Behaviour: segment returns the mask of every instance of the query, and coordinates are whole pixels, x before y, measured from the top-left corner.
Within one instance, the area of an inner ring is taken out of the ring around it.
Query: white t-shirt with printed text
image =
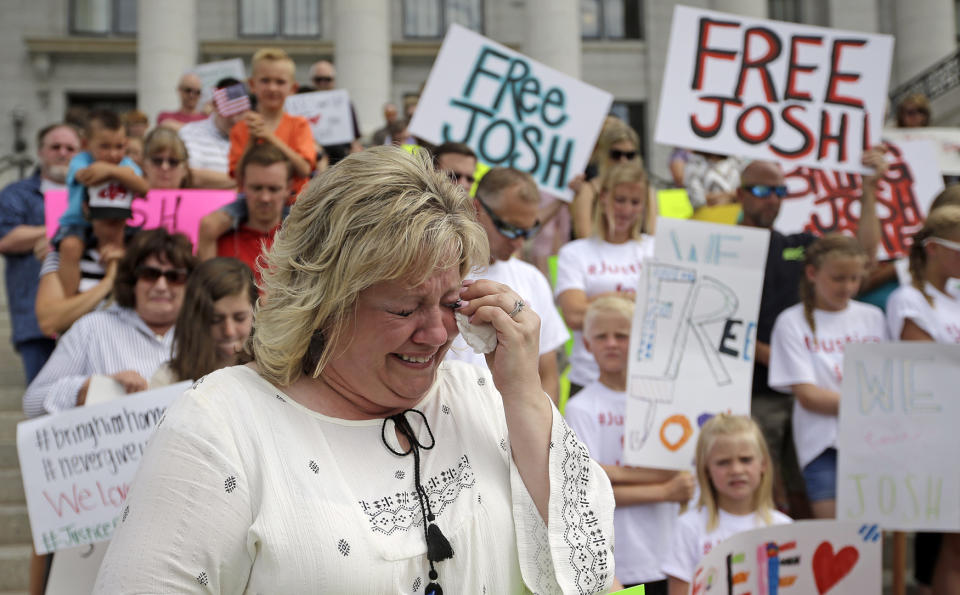
[[[661,502],[626,506],[616,506],[614,517],[616,576],[624,584],[644,583],[666,579],[660,569],[666,552],[659,542],[659,537],[672,535],[679,512],[679,504],[670,502]],[[623,449],[626,392],[611,390],[598,381],[587,386],[573,399],[568,402],[565,413],[567,423],[587,447],[593,459],[603,465],[621,465]]]
[[[841,389],[844,347],[849,343],[883,342],[889,340],[883,311],[872,305],[852,300],[845,310],[839,311],[814,310],[815,336],[805,318],[803,304],[796,304],[780,314],[773,327],[770,349],[769,387],[788,394],[794,384],[810,384],[839,393]],[[792,424],[799,465],[803,468],[828,448],[836,446],[838,416],[818,413],[808,410],[795,399]]]
[[[889,333],[895,340],[899,340],[905,320],[910,319],[921,329],[928,333],[937,343],[960,344],[960,296],[941,292],[928,282],[924,290],[933,298],[933,306],[928,302],[921,292],[911,285],[901,286],[891,294],[888,300],[886,314]]]
[[[568,290],[582,290],[589,299],[598,294],[615,291],[637,292],[643,263],[654,255],[654,239],[644,235],[640,240],[614,244],[597,237],[586,238],[570,242],[561,248],[558,255],[556,297]],[[575,341],[570,361],[571,368],[569,376],[571,382],[584,386],[599,378],[599,371],[593,357],[584,346],[581,331],[574,330],[573,335]]]

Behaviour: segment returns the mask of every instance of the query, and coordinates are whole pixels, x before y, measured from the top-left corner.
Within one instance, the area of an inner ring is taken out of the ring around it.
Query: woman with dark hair
[[[198,379],[215,370],[249,361],[243,349],[252,329],[254,308],[258,294],[251,271],[243,262],[233,258],[217,258],[201,263],[192,274],[186,286],[184,302],[174,329],[172,359],[158,369],[149,382],[152,388],[181,381]]]
[[[91,376],[97,374],[112,376],[129,393],[147,389],[147,380],[168,357],[173,339],[173,328],[183,300],[184,285],[195,264],[191,243],[186,236],[158,228],[138,233],[130,242],[119,264],[113,291],[115,302],[107,308],[83,316],[62,336],[49,360],[28,388],[23,398],[24,411],[28,418],[57,412],[84,404]]]

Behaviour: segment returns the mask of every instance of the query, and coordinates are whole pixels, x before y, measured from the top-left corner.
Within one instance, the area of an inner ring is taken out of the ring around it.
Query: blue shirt
[[[69,226],[84,226],[88,224],[84,216],[82,207],[86,193],[86,187],[75,180],[75,176],[78,171],[87,167],[94,163],[96,159],[87,151],[79,153],[73,157],[70,163],[67,177],[68,197],[68,206],[60,218],[59,223],[61,228]],[[134,161],[128,157],[124,157],[118,165],[134,169],[138,176],[143,174]]]
[[[3,254],[6,261],[5,274],[7,296],[12,323],[12,338],[14,345],[26,341],[45,337],[38,327],[35,311],[35,305],[41,262],[34,257],[33,250],[18,254]],[[19,225],[44,226],[44,203],[41,191],[41,177],[38,169],[30,177],[10,184],[0,191],[0,237],[4,237]]]

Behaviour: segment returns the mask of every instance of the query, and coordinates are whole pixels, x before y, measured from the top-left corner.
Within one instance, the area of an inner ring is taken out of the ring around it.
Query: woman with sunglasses
[[[143,152],[144,174],[150,188],[155,189],[186,188],[193,187],[190,171],[188,167],[188,155],[186,146],[175,131],[166,127],[158,127],[149,133],[145,139]]]
[[[83,316],[62,336],[49,360],[28,388],[23,398],[24,412],[29,417],[58,412],[85,403],[91,377],[96,374],[110,376],[122,385],[127,394],[147,389],[147,380],[169,356],[173,338],[173,328],[183,300],[184,285],[195,264],[190,241],[183,234],[171,234],[162,228],[139,232],[130,242],[119,264],[113,292],[115,302],[108,307]]]
[[[596,167],[595,177],[589,178],[580,185],[570,206],[574,237],[579,239],[591,236],[593,232],[594,206],[600,191],[600,181],[611,167],[626,162],[642,164],[638,153],[639,137],[632,128],[621,120],[611,117],[604,126],[598,139],[597,146],[591,161]]]
[[[557,281],[555,290],[557,301],[568,327],[573,330],[574,346],[570,362],[571,396],[599,377],[599,370],[592,355],[584,347],[581,332],[585,313],[590,303],[603,296],[614,295],[634,299],[644,261],[653,255],[653,238],[641,232],[648,204],[647,179],[642,166],[636,162],[627,162],[608,169],[602,179],[599,202],[595,211],[593,236],[568,243],[559,252]]]

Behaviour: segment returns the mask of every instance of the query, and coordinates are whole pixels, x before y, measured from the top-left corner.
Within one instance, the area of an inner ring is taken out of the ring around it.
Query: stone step
[[[6,411],[0,410],[0,443],[9,442],[16,443],[17,424],[26,419],[21,411]]]
[[[0,545],[20,545],[32,543],[32,539],[26,505],[24,504],[0,504]]]
[[[0,545],[0,595],[11,595],[15,593],[27,594],[29,586],[29,565],[32,552],[32,545]]]
[[[10,469],[0,469],[0,504],[21,504],[25,503],[25,498],[22,479],[20,471],[16,468]]]
[[[15,441],[2,441],[0,444],[0,469],[19,468],[19,462],[16,445]]]
[[[25,391],[26,390],[22,383],[6,385],[0,384],[0,411],[22,411],[22,398]]]

